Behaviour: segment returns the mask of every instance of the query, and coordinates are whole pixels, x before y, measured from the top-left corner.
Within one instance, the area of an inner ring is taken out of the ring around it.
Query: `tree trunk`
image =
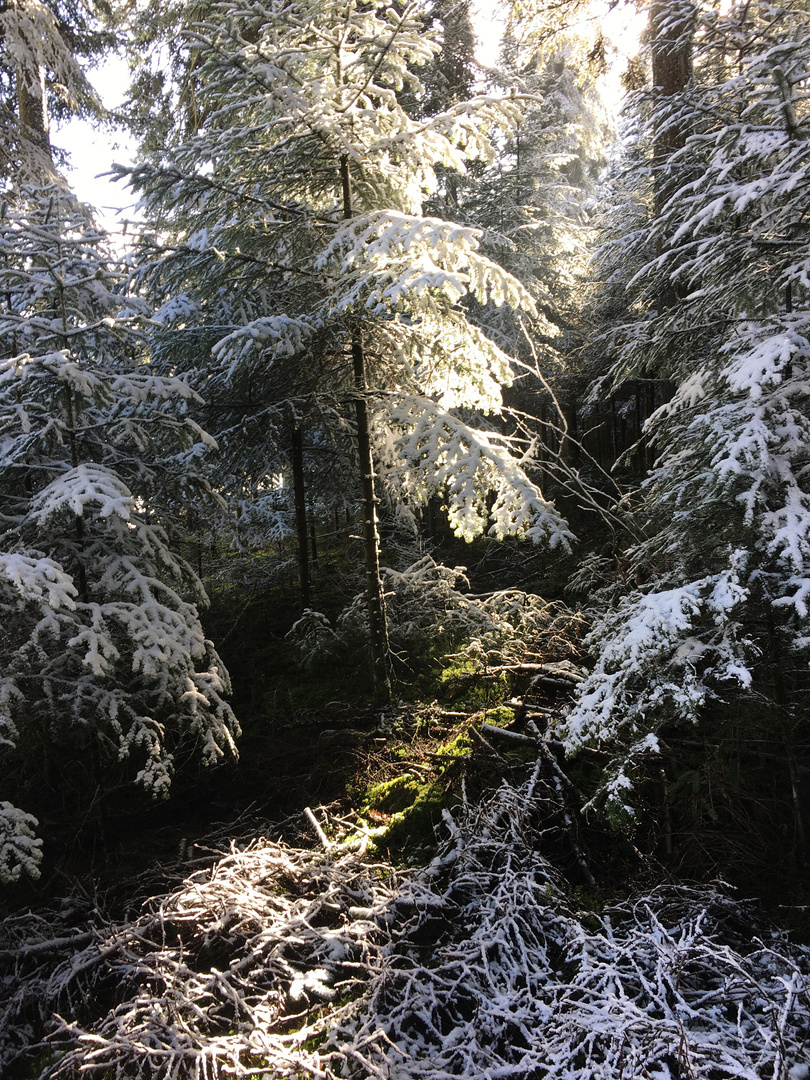
[[[654,132],[655,214],[660,214],[669,199],[681,186],[681,181],[671,162],[672,155],[684,146],[688,132],[685,123],[673,117],[670,110],[664,115],[660,112],[666,104],[673,105],[686,89],[691,79],[693,70],[693,31],[695,12],[693,0],[653,0],[650,10],[650,26],[652,41],[652,79],[658,99],[657,108],[659,113]]]
[[[18,64],[16,72],[16,93],[19,129],[22,145],[21,152],[28,170],[38,182],[48,182],[54,178],[55,172],[48,128],[47,94],[44,69],[40,64],[34,69],[30,60]],[[37,54],[32,44],[30,52],[32,58]]]
[[[293,491],[296,526],[298,568],[299,572],[299,587],[302,609],[310,608],[311,604],[311,586],[308,550],[308,537],[303,460],[303,441],[301,427],[297,423],[292,428],[291,449],[291,458],[293,478]]]
[[[654,215],[662,217],[671,198],[694,177],[691,169],[675,159],[677,154],[686,144],[691,129],[686,110],[686,93],[693,76],[693,47],[696,12],[695,0],[651,0],[649,21],[652,44],[652,79],[656,97],[653,133]],[[679,306],[692,287],[686,278],[673,276],[676,268],[671,262],[668,271],[663,277],[658,288],[657,306],[659,315]],[[639,441],[641,469],[644,473],[652,462],[646,439]],[[659,255],[669,247],[673,229],[668,226],[656,243]],[[652,411],[638,394],[638,418],[642,424]],[[662,371],[647,369],[647,377],[659,378]],[[654,397],[655,391],[653,386],[649,392]]]
[[[21,72],[18,76],[17,94],[20,131],[24,139],[33,144],[47,155],[47,160],[52,161],[52,154],[46,121],[44,97],[32,92],[25,80],[24,76]]]
[[[370,656],[374,686],[375,699],[378,704],[387,704],[391,698],[391,687],[389,671],[389,648],[383,586],[380,574],[379,534],[377,524],[377,500],[374,484],[374,469],[371,448],[365,361],[361,330],[353,328],[351,346],[355,391],[355,408],[363,513],[363,532],[366,578],[366,594],[370,643]],[[344,154],[340,160],[344,218],[352,217],[351,183],[348,157]]]

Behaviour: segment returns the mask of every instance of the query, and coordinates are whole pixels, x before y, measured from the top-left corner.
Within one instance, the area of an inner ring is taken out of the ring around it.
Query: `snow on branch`
[[[378,410],[374,428],[378,446],[377,458],[386,487],[397,493],[407,506],[422,506],[436,493],[447,501],[449,522],[457,535],[469,541],[484,532],[499,539],[516,536],[567,548],[573,536],[553,505],[544,498],[539,488],[530,481],[502,438],[495,433],[476,430],[435,403],[422,397],[403,395],[382,402]]]
[[[458,650],[444,657],[482,672],[513,663],[518,665],[552,656],[567,659],[577,656],[584,619],[559,601],[549,602],[534,594],[513,588],[480,595],[470,593],[465,566],[449,567],[437,562],[428,554],[400,571],[385,566],[381,571],[385,593],[389,638],[393,651],[414,660],[429,650],[437,653]],[[312,668],[329,658],[344,657],[360,642],[367,642],[366,597],[360,592],[344,609],[333,628],[324,613],[308,610],[293,626],[287,637],[297,645],[302,665]]]
[[[752,681],[748,658],[753,646],[741,629],[740,620],[751,590],[745,582],[747,555],[740,549],[729,554],[725,570],[676,587],[629,594],[599,619],[584,642],[598,655],[594,669],[578,690],[577,700],[564,725],[563,740],[568,754],[593,743],[613,745],[615,756],[608,778],[593,801],[606,799],[608,807],[631,817],[633,811],[627,800],[632,781],[628,774],[640,758],[658,752],[657,734],[669,720],[696,721],[705,702],[715,695],[718,685],[733,683],[748,689]]]
[[[478,327],[468,321],[462,309],[457,308],[439,312],[423,311],[417,320],[407,315],[380,321],[373,328],[373,360],[381,382],[385,387],[434,399],[444,410],[474,409],[486,414],[498,413],[503,409],[502,390],[514,382],[511,359]]]
[[[17,808],[4,799],[0,804],[0,882],[7,883],[19,880],[24,874],[33,879],[39,878],[42,855],[42,840],[36,837],[34,830],[38,824],[37,818]]]
[[[99,111],[101,106],[74,54],[63,38],[55,16],[47,6],[37,0],[24,0],[4,7],[0,12],[0,28],[6,53],[32,97],[41,98],[45,95],[45,72],[48,72],[63,100],[75,111],[91,100]]]
[[[55,610],[62,608],[69,610],[75,610],[75,599],[78,594],[71,577],[65,573],[61,566],[50,558],[18,553],[0,553],[0,587],[8,582],[23,599],[38,602],[44,599],[48,606]]]
[[[673,398],[648,419],[646,429],[665,450],[647,487],[664,492],[669,504],[677,506],[680,521],[687,521],[701,504],[713,499],[720,515],[732,501],[739,507],[740,528],[750,531],[754,546],[771,573],[769,589],[775,604],[790,609],[802,620],[807,618],[810,589],[810,496],[807,490],[807,448],[810,437],[807,403],[810,392],[810,318],[806,311],[782,312],[763,319],[738,319],[732,336],[715,351],[714,370],[703,364],[684,379]]]
[[[495,159],[495,148],[489,133],[497,130],[509,132],[515,129],[523,118],[521,98],[490,95],[481,95],[462,102],[419,123],[412,123],[413,130],[383,139],[374,144],[375,150],[399,145],[413,139],[414,134],[420,136],[428,150],[433,152],[434,160],[461,172],[465,172],[465,161],[480,160],[490,163]]]
[[[280,315],[267,315],[252,320],[245,325],[237,328],[219,340],[212,349],[212,355],[225,369],[225,379],[232,377],[238,367],[258,354],[264,358],[268,355],[290,358],[300,354],[318,329],[316,320]]]
[[[434,218],[409,215],[385,209],[352,219],[340,226],[316,263],[317,268],[328,268],[333,259],[338,261],[339,273],[353,277],[353,285],[343,290],[331,307],[333,313],[348,311],[360,304],[375,315],[403,308],[417,312],[435,310],[434,293],[442,294],[452,305],[469,292],[481,303],[505,304],[534,313],[535,305],[528,291],[508,272],[478,252],[479,230]]]
[[[110,469],[91,463],[84,463],[66,472],[40,491],[32,501],[31,512],[34,520],[43,525],[48,519],[64,510],[68,510],[80,517],[89,503],[98,508],[97,513],[102,519],[115,515],[125,520],[130,518],[134,500],[126,485]]]

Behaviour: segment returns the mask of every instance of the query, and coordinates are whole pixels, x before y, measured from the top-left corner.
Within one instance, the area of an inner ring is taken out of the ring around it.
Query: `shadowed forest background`
[[[809,1078],[808,830],[810,826],[810,508],[809,5],[799,0],[504,1],[475,19],[468,0],[271,0],[163,4],[0,1],[0,911],[0,1070],[11,1078],[282,1077],[750,1077]],[[138,138],[137,162],[115,173],[139,205],[136,217],[108,235],[69,188],[70,145],[60,145],[58,123],[75,114]],[[125,56],[132,79],[126,104],[109,115],[92,86],[94,63]],[[496,63],[476,60],[479,34],[503,34]]]

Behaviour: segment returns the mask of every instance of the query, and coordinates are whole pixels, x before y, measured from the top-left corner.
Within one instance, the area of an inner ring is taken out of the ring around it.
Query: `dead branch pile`
[[[332,858],[259,838],[241,850],[235,847],[211,869],[192,874],[177,892],[151,904],[148,913],[122,926],[97,927],[76,937],[47,940],[36,920],[19,920],[6,931],[16,938],[16,948],[6,946],[3,954],[10,969],[0,1010],[0,1071],[24,1050],[29,1057],[48,1048],[52,1058],[42,1076],[71,1077],[78,1073],[122,1077],[215,1077],[221,1075],[260,1075],[263,1063],[275,1074],[322,1073],[317,1053],[306,1051],[304,1044],[323,1029],[323,1005],[355,994],[378,966],[395,887],[391,870],[354,855]],[[44,1022],[51,1030],[49,1040],[24,1047],[26,1036]],[[44,1010],[57,1016],[49,1026]]]
[[[403,1080],[502,1077],[617,1080],[621,1077],[808,1080],[807,1047],[810,1042],[810,951],[778,936],[755,936],[750,911],[719,888],[666,888],[598,914],[578,915],[567,904],[563,885],[542,854],[548,822],[559,819],[557,789],[541,760],[531,779],[517,788],[506,784],[484,805],[445,819],[449,835],[430,867],[407,875],[338,848],[319,854],[260,839],[230,853],[127,924],[89,927],[78,937],[52,935],[33,916],[11,923],[0,946],[0,1074],[27,1059],[29,1076],[168,1080],[266,1076]]]
[[[349,1020],[332,1034],[330,1066],[339,1076],[397,1080],[512,1077],[569,1080],[619,1080],[623,1077],[674,1078],[771,1078],[807,1080],[810,1039],[810,951],[773,935],[755,937],[751,911],[718,888],[664,888],[601,913],[577,916],[568,908],[552,870],[537,853],[548,794],[540,789],[538,774],[520,790],[504,786],[491,802],[465,821],[445,853],[424,875],[402,885],[398,905],[410,894],[414,910],[423,913],[409,924],[395,921],[385,970],[377,975]],[[425,933],[432,947],[425,956]]]

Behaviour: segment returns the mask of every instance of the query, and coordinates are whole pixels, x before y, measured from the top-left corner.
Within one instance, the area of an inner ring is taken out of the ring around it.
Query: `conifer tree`
[[[0,213],[0,606],[4,614],[0,653],[0,754],[4,793],[25,804],[49,792],[53,800],[70,793],[84,808],[96,786],[133,778],[154,795],[165,795],[172,778],[174,754],[197,748],[209,763],[231,749],[238,724],[225,701],[229,679],[200,625],[197,606],[206,600],[200,582],[173,548],[165,527],[190,493],[200,489],[193,460],[211,441],[183,411],[194,394],[182,379],[158,377],[143,361],[147,308],[123,294],[123,276],[86,206],[79,204],[56,169],[48,132],[49,108],[99,108],[74,53],[97,47],[101,34],[84,7],[42,5],[23,0],[0,11],[0,71],[12,93],[2,118],[7,136]],[[0,881],[37,874],[42,851],[35,817],[4,798],[0,804]]]
[[[144,306],[119,294],[120,277],[84,209],[61,185],[23,189],[3,203],[0,225],[0,287],[5,301],[0,316],[0,478],[2,538],[0,590],[4,631],[1,641],[0,720],[4,766],[15,771],[5,781],[25,796],[40,786],[75,788],[104,781],[104,772],[131,758],[139,783],[157,797],[169,789],[176,750],[198,747],[205,761],[213,762],[232,749],[237,724],[223,697],[228,693],[228,676],[201,629],[197,608],[206,598],[191,568],[173,552],[164,526],[196,489],[194,459],[207,438],[181,411],[193,394],[182,380],[156,377],[142,361]],[[37,869],[30,817],[6,803],[0,868],[6,878]]]
[[[591,479],[579,465],[585,459],[574,437],[577,426],[577,395],[582,381],[577,357],[588,329],[589,260],[595,233],[592,222],[595,189],[613,132],[597,83],[605,68],[604,44],[597,20],[587,17],[593,5],[573,0],[548,10],[545,4],[506,4],[505,30],[498,67],[485,71],[487,85],[525,100],[519,122],[497,143],[495,158],[489,163],[477,162],[466,177],[445,182],[429,203],[430,210],[482,229],[482,251],[514,275],[532,295],[537,311],[532,317],[504,306],[469,304],[471,317],[514,359],[521,376],[505,397],[511,408],[510,420],[531,433],[536,448],[532,465],[545,480],[592,502]]]
[[[456,532],[464,536],[517,534],[564,544],[570,536],[564,523],[522,471],[505,438],[492,428],[470,426],[467,410],[495,413],[501,406],[501,386],[511,380],[509,358],[467,317],[462,298],[533,309],[532,299],[517,281],[480,253],[478,230],[422,214],[423,204],[436,185],[435,167],[463,172],[468,161],[492,159],[491,128],[512,125],[518,117],[516,102],[484,96],[422,119],[411,117],[400,101],[424,93],[415,71],[436,53],[418,2],[394,9],[380,2],[279,0],[255,5],[221,4],[189,32],[190,49],[198,59],[200,130],[171,147],[171,165],[160,155],[131,174],[156,225],[175,234],[142,272],[142,280],[185,322],[179,297],[190,297],[197,311],[210,310],[238,290],[240,317],[214,346],[213,353],[234,380],[249,368],[274,372],[295,397],[311,390],[341,418],[351,403],[363,489],[367,587],[376,691],[381,700],[388,695],[384,615],[379,574],[375,470],[410,514],[434,493],[443,496]]]
[[[52,181],[55,176],[50,130],[50,118],[71,115],[102,116],[104,110],[82,69],[81,60],[96,55],[113,41],[111,5],[93,0],[13,0],[0,5],[0,86],[2,90],[0,109],[0,164],[5,183],[13,177],[17,183],[38,183],[45,178]]]
[[[723,700],[757,702],[759,718],[782,738],[795,799],[797,836],[803,830],[797,794],[796,746],[807,736],[806,715],[799,705],[806,686],[810,576],[810,494],[807,465],[810,343],[806,246],[808,150],[806,102],[809,17],[804,4],[738,4],[722,15],[709,3],[693,5],[696,20],[682,26],[694,44],[694,78],[674,94],[657,95],[650,116],[651,132],[677,131],[664,162],[659,140],[650,158],[655,169],[680,180],[657,187],[649,223],[634,232],[629,247],[645,254],[645,263],[630,285],[639,318],[614,334],[622,344],[614,375],[619,379],[655,370],[674,381],[675,394],[646,424],[658,459],[644,485],[637,521],[647,537],[627,553],[630,589],[606,608],[591,636],[597,664],[566,727],[570,750],[590,741],[606,741],[618,751],[603,792],[618,809],[633,805],[627,794],[636,768],[679,723],[698,721],[711,703],[722,712]]]

